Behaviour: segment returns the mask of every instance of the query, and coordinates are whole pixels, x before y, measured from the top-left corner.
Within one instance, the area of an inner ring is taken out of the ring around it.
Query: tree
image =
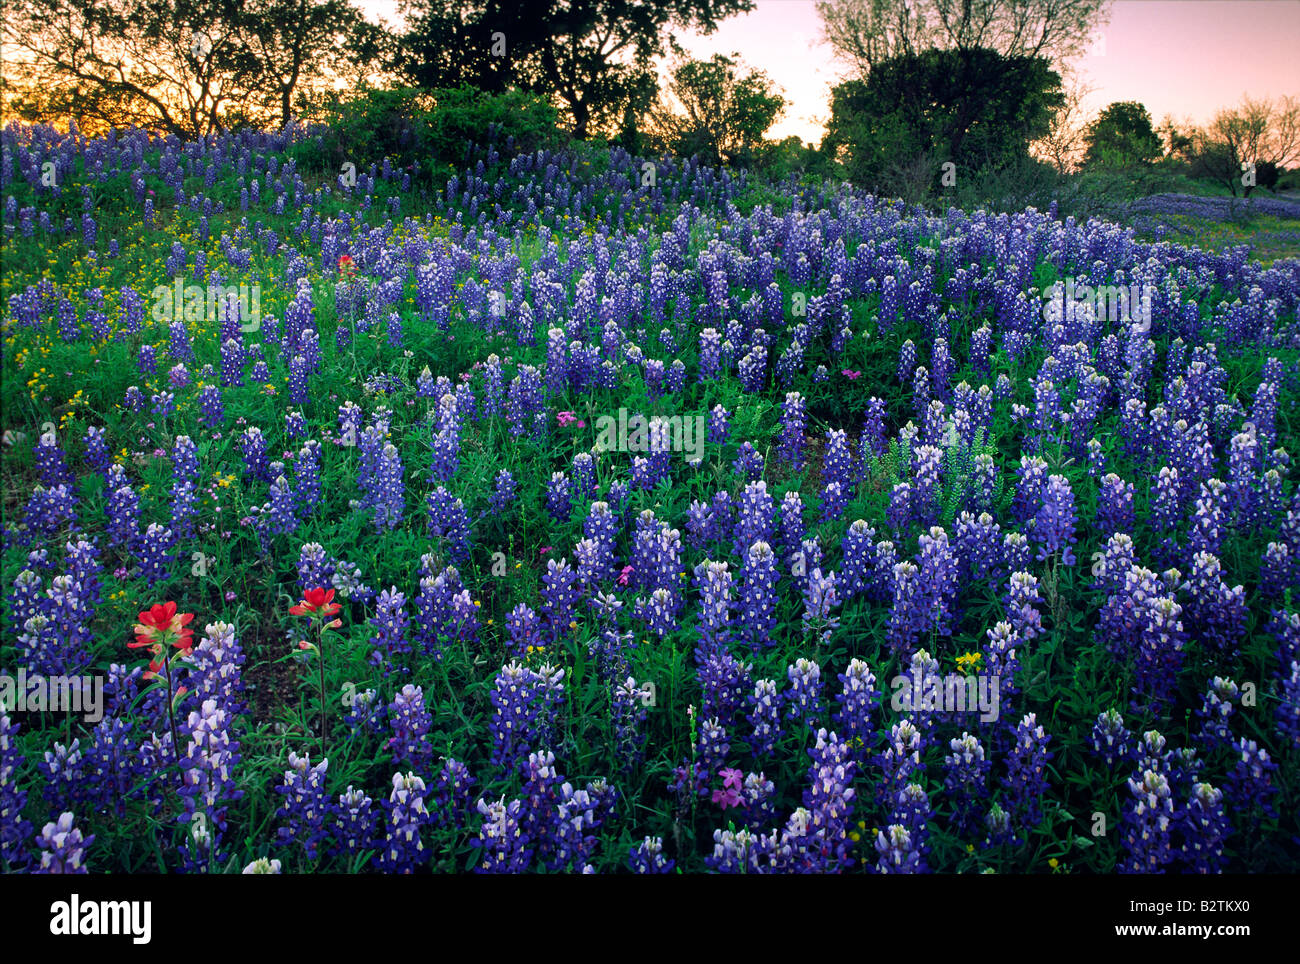
[[[525,84],[529,78],[528,65],[537,55],[549,32],[553,3],[519,3],[512,0],[403,0],[399,8],[407,16],[408,26],[390,66],[413,85],[428,89],[468,86],[494,93]]]
[[[1129,167],[1150,164],[1161,156],[1162,149],[1161,140],[1154,129],[1148,112],[1142,104],[1134,102],[1116,102],[1107,106],[1088,127],[1085,136],[1087,149],[1084,163],[1089,166]]]
[[[837,55],[865,73],[882,62],[929,48],[964,50],[987,48],[1006,56],[1042,57],[1062,61],[1079,52],[1099,25],[1104,22],[1106,0],[819,0],[815,7],[822,19],[825,37]]]
[[[656,135],[662,148],[682,156],[699,155],[710,163],[752,163],[763,140],[763,135],[781,113],[785,104],[784,98],[774,91],[767,75],[760,71],[751,71],[743,75],[738,70],[738,55],[728,57],[718,54],[706,61],[690,60],[680,62],[673,68],[669,91],[680,111],[663,101],[651,114]]]
[[[377,60],[388,36],[385,30],[366,21],[359,10],[344,0],[251,0],[243,5],[242,30],[258,63],[261,80],[259,87],[272,97],[282,126],[291,120],[293,95],[300,89],[317,84],[354,66],[368,65]]]
[[[1085,151],[1085,136],[1087,129],[1084,102],[1094,89],[1083,82],[1077,74],[1069,73],[1063,82],[1061,106],[1053,113],[1046,133],[1031,144],[1031,153],[1050,162],[1059,173],[1064,174],[1072,172],[1076,169]]]
[[[967,170],[998,167],[1027,156],[1029,143],[1047,133],[1053,112],[1063,104],[1059,75],[1041,58],[1005,57],[990,49],[928,50],[879,62],[865,80],[849,80],[832,89],[832,111],[823,148],[841,160],[851,181],[878,188],[890,172],[909,172],[909,178],[924,167],[933,181],[945,161]]]
[[[1191,133],[1191,170],[1194,176],[1207,178],[1225,186],[1236,196],[1240,187],[1246,197],[1259,182],[1259,168],[1266,163],[1276,168],[1283,168],[1300,160],[1300,99],[1288,96],[1279,101],[1244,99],[1239,107],[1219,111],[1209,125]]]
[[[7,6],[3,40],[9,52],[5,69],[13,76],[8,108],[25,119],[75,119],[84,128],[137,125],[187,137],[202,137],[220,128],[229,114],[263,124],[288,119],[293,95],[307,85],[325,81],[345,60],[366,56],[379,35],[343,0],[178,0],[15,0]]]
[[[626,111],[643,111],[657,90],[652,59],[665,53],[669,29],[694,29],[708,35],[729,15],[753,9],[753,0],[539,0],[523,3],[489,0],[467,3],[456,0],[410,0],[405,8],[413,25],[405,37],[397,67],[414,83],[427,86],[452,86],[465,83],[494,91],[515,85],[554,97],[569,117],[573,136],[583,139],[594,130],[610,130],[625,120]]]

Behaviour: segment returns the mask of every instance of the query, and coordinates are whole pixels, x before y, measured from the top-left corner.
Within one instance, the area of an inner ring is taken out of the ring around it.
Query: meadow
[[[929,211],[814,177],[784,180],[588,145],[526,152],[490,135],[456,168],[327,154],[321,129],[223,134],[198,143],[122,130],[100,138],[12,124],[0,136],[3,213],[3,622],[0,710],[0,868],[10,872],[1199,873],[1300,870],[1300,491],[1297,487],[1300,261],[1279,256],[1265,267],[1235,234],[1206,249],[1140,238],[1132,227],[1045,212]],[[1066,286],[1112,297],[1056,298]]]

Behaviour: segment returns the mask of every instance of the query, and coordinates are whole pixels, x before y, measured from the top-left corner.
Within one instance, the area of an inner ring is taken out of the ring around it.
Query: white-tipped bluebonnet
[[[1232,829],[1223,806],[1223,792],[1204,781],[1193,784],[1191,795],[1184,810],[1176,816],[1181,832],[1182,842],[1180,857],[1192,872],[1204,874],[1221,873],[1225,862],[1223,851],[1225,841]]]
[[[951,740],[949,745],[952,752],[944,758],[944,788],[952,809],[952,820],[955,830],[962,835],[968,834],[976,828],[984,802],[987,797],[987,784],[991,763],[986,759],[984,750],[977,737],[963,731],[962,737]]]
[[[430,741],[433,722],[432,717],[426,705],[422,688],[411,684],[405,684],[388,707],[387,715],[393,734],[389,741],[395,765],[408,767],[420,776],[427,776],[431,774],[434,749]]]
[[[646,836],[638,846],[631,848],[629,855],[628,866],[636,874],[664,874],[671,873],[675,865],[675,861],[663,856],[663,841],[661,837],[652,837]]]
[[[393,774],[392,791],[388,800],[385,834],[377,861],[379,868],[387,873],[410,874],[426,862],[425,849],[421,834],[432,818],[426,807],[424,799],[426,789],[424,780],[410,772]]]
[[[1118,873],[1164,873],[1166,865],[1171,862],[1174,856],[1170,835],[1175,814],[1174,800],[1168,778],[1164,773],[1148,769],[1129,779],[1127,783],[1131,798],[1125,807],[1121,837],[1126,857],[1115,867]]]
[[[1092,748],[1102,759],[1108,769],[1113,769],[1122,761],[1128,758],[1130,751],[1131,732],[1124,726],[1123,716],[1113,708],[1099,714],[1092,731]]]
[[[1048,788],[1046,766],[1055,754],[1048,750],[1050,737],[1036,719],[1036,714],[1028,713],[1016,726],[1015,735],[1016,741],[1008,756],[1007,771],[1002,783],[1006,808],[1020,827],[1031,829],[1038,826],[1043,818],[1042,799]]]
[[[760,678],[755,684],[752,692],[747,697],[748,712],[745,717],[752,731],[748,741],[751,753],[759,759],[771,756],[775,749],[775,745],[783,733],[781,718],[782,698],[774,681]]]
[[[787,667],[787,677],[791,685],[785,696],[786,716],[792,720],[801,720],[811,726],[822,711],[822,684],[820,676],[821,667],[814,661],[801,657]]]
[[[1278,788],[1273,785],[1271,774],[1278,769],[1278,764],[1272,761],[1267,751],[1252,740],[1242,737],[1233,746],[1235,761],[1226,781],[1226,793],[1234,808],[1245,813],[1258,812],[1270,817],[1278,817],[1272,802],[1278,793]]]
[[[63,812],[56,821],[45,825],[35,841],[40,851],[39,862],[32,872],[43,874],[88,874],[85,864],[86,850],[95,839],[95,835],[84,835],[75,825],[73,812]]]
[[[299,756],[291,750],[289,756],[289,769],[285,771],[283,783],[274,789],[284,798],[278,813],[281,824],[277,834],[278,843],[285,846],[295,843],[301,845],[308,860],[317,860],[328,832],[327,824],[330,816],[330,807],[325,785],[328,759],[313,766],[309,755]]]

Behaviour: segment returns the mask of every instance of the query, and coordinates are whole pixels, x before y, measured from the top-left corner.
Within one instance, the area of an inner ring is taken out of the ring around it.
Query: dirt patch
[[[281,707],[301,699],[302,667],[292,662],[263,657],[255,661],[250,659],[243,670],[242,677],[248,689],[248,698],[252,720],[256,724],[273,722]],[[254,651],[265,652],[271,650],[270,646],[260,645]]]

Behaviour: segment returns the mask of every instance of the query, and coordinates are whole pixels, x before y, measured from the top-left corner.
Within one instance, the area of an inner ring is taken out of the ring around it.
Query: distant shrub
[[[337,159],[391,157],[400,161],[456,167],[466,162],[471,145],[509,145],[515,150],[530,151],[559,143],[556,108],[537,95],[514,90],[494,95],[468,87],[428,90],[407,87],[382,90],[364,85],[354,91],[332,92],[313,105],[309,116],[330,126],[321,147]]]

